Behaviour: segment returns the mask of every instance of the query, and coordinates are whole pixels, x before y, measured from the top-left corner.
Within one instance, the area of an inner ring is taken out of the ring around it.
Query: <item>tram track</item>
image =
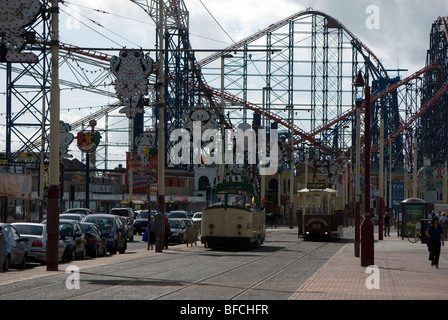
[[[296,243],[282,249],[273,252],[267,255],[262,256],[258,258],[228,269],[221,271],[198,280],[191,283],[182,287],[174,289],[156,297],[153,299],[156,300],[168,297],[183,290],[185,290],[195,285],[200,285],[208,280],[218,277],[237,270],[250,265],[272,257],[279,254],[279,253],[287,251],[301,244],[301,243]],[[239,291],[239,292],[227,298],[228,300],[232,300],[240,296],[246,292],[257,286],[261,284],[295,264],[300,261],[308,257],[326,245],[328,243],[318,243],[318,246],[310,251],[288,263],[281,268],[270,273],[261,279]]]
[[[206,250],[200,247],[170,252],[166,254],[80,270],[81,290],[66,290],[65,285],[67,274],[63,273],[38,279],[22,287],[16,287],[12,283],[11,291],[0,293],[0,299],[12,299],[29,296],[33,299],[72,299],[85,300],[101,296],[105,299],[117,299],[119,292],[127,292],[125,298],[135,296],[140,292],[139,299],[157,300],[182,299],[188,297],[194,300],[208,299],[200,295],[194,295],[204,289],[214,291],[215,287],[226,292],[218,299],[227,300],[243,299],[259,289],[270,281],[277,281],[276,276],[282,277],[281,273],[288,273],[288,268],[294,269],[294,265],[309,258],[315,260],[316,264],[320,264],[327,259],[332,250],[325,251],[325,247],[335,242],[308,242],[298,239],[294,231],[280,231],[266,239],[265,245],[259,248],[247,251],[234,251]],[[292,290],[280,288],[268,289],[278,291],[282,298]],[[248,270],[260,271],[248,277],[239,278],[241,274],[247,274]],[[271,265],[265,269],[260,269],[259,265]],[[226,282],[229,277],[233,280]],[[217,269],[211,269],[213,265]],[[203,273],[210,273],[202,276]],[[224,266],[222,270],[218,269]]]

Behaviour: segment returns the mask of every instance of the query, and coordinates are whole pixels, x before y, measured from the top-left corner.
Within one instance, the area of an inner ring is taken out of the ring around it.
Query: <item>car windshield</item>
[[[170,228],[176,229],[180,229],[182,226],[182,225],[181,221],[175,220],[170,220],[169,223]]]
[[[43,226],[29,225],[14,225],[14,226],[19,233],[25,235],[32,235],[41,236],[43,233]]]
[[[61,214],[63,215],[60,215],[60,218],[74,220],[80,221],[81,220],[81,216],[79,215]]]
[[[86,232],[90,232],[90,230],[91,226],[87,224],[81,224],[82,231],[86,233]]]
[[[86,213],[86,210],[84,209],[68,209],[67,212],[72,213]]]
[[[113,219],[109,218],[93,217],[88,217],[83,221],[85,222],[89,222],[97,224],[100,229],[103,230],[112,230],[113,228]]]
[[[148,211],[143,211],[139,213],[137,217],[137,219],[148,219]]]
[[[193,217],[194,218],[201,218],[202,217],[202,213],[195,213]]]
[[[59,226],[59,235],[62,236],[72,236],[73,234],[73,225],[70,223],[60,223]]]
[[[110,213],[116,215],[127,217],[129,217],[129,211],[125,209],[112,209]]]
[[[169,218],[187,218],[187,216],[186,212],[180,211],[173,211],[169,213]]]

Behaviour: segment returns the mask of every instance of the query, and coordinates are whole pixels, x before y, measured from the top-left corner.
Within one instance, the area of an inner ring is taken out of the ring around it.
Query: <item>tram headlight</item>
[[[212,225],[211,223],[209,226],[209,229],[213,229],[214,227],[213,223]]]
[[[240,224],[238,224],[237,227],[238,230],[241,230],[242,229],[242,225]]]

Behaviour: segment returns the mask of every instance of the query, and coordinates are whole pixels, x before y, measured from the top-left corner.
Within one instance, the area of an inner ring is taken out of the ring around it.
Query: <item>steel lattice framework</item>
[[[335,159],[341,155],[341,148],[353,148],[356,141],[356,131],[353,83],[359,70],[368,73],[372,83],[371,138],[373,169],[378,162],[379,118],[384,117],[386,146],[392,143],[392,148],[385,148],[385,159],[392,150],[393,168],[402,166],[404,153],[411,154],[412,142],[417,136],[420,149],[425,151],[418,156],[426,156],[439,160],[445,159],[447,150],[446,110],[447,30],[446,18],[440,18],[433,24],[426,66],[405,79],[391,78],[374,53],[341,23],[323,12],[308,10],[296,13],[198,62],[189,40],[188,11],[183,1],[164,0],[164,13],[166,17],[164,57],[166,113],[166,132],[167,138],[171,130],[185,126],[192,111],[198,108],[209,110],[228,127],[234,127],[243,122],[251,123],[253,114],[264,114],[269,123],[274,123],[286,138],[292,129],[296,147],[295,156],[299,162],[307,149],[313,159]],[[45,132],[43,141],[47,140],[48,93],[50,84],[48,2],[43,0],[43,13],[31,28],[37,33],[36,43],[28,45],[28,49],[39,53],[39,63],[27,65],[0,64],[7,72],[7,159],[12,162],[19,152],[41,152],[41,132]],[[109,71],[110,55],[93,50],[86,50],[67,44],[60,43],[61,55],[61,66],[70,70],[71,76],[61,80],[62,89],[80,90],[114,99],[113,80]],[[104,109],[71,124],[73,130],[86,126],[91,119],[98,119],[113,113],[120,106],[112,101]],[[221,93],[218,82],[221,75],[219,63],[222,54],[231,53],[233,58],[226,58],[224,67],[225,87],[225,115],[219,112]],[[148,13],[154,21],[158,20],[157,0],[130,0]],[[155,123],[158,117],[156,108],[148,108],[143,121]],[[23,144],[17,152],[11,152],[11,142],[15,134]],[[109,135],[115,130],[107,121],[101,123],[103,132]],[[150,107],[158,101],[156,90],[152,90],[148,98]],[[93,75],[85,71],[84,66],[96,67],[100,72]],[[106,138],[104,160],[107,164],[107,149],[112,143]],[[293,106],[294,124],[290,122],[291,114],[287,106]],[[150,77],[150,83],[157,84],[157,74]],[[263,90],[265,94],[265,110],[262,103]],[[24,133],[31,128],[36,129],[34,133]],[[360,141],[364,143],[362,129]],[[167,139],[167,151],[171,142]]]
[[[422,165],[424,158],[432,159],[433,164],[443,164],[448,158],[448,128],[446,120],[448,116],[448,97],[445,92],[439,101],[419,118],[415,129],[414,138],[417,139],[418,157],[418,164]],[[442,68],[433,71],[424,75],[421,88],[422,94],[422,104],[431,100],[447,82],[448,78],[448,23],[446,17],[440,17],[433,23],[430,34],[430,46],[427,54],[426,65],[438,64]]]

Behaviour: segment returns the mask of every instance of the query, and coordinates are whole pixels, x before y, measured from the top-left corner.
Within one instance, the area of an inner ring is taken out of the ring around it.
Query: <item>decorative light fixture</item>
[[[0,0],[1,13],[0,18],[0,62],[10,62],[35,63],[39,60],[36,55],[32,53],[21,53],[26,44],[26,39],[35,38],[29,36],[30,34],[25,31],[25,27],[30,25],[35,22],[42,8],[40,0]]]

